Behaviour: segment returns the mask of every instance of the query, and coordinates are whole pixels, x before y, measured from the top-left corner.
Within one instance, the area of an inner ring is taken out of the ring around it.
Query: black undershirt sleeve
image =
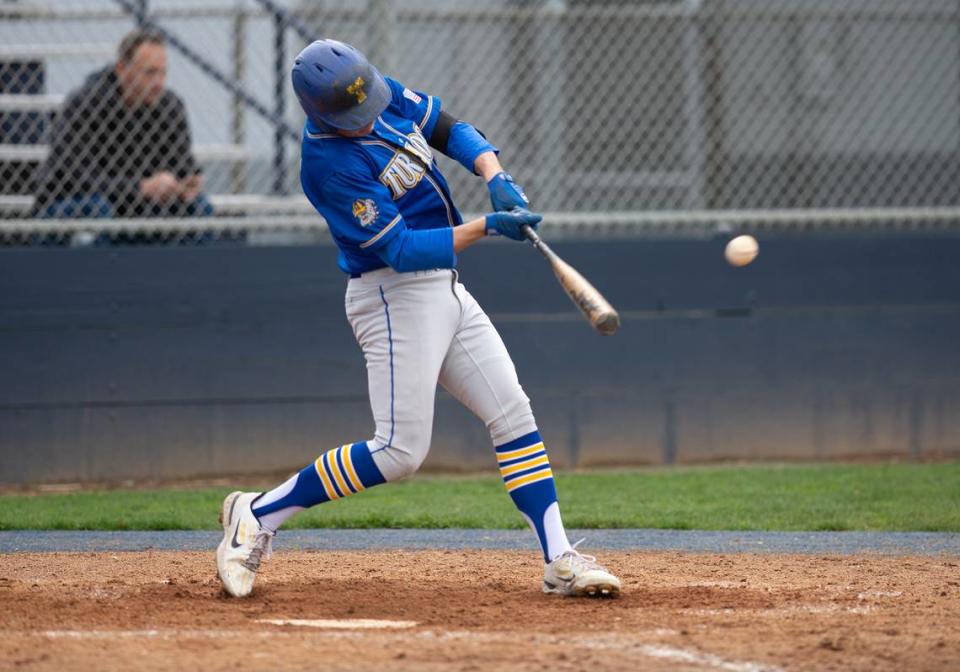
[[[451,130],[458,120],[444,111],[441,111],[435,124],[433,132],[429,140],[429,144],[437,150],[445,154],[447,149],[449,139]]]

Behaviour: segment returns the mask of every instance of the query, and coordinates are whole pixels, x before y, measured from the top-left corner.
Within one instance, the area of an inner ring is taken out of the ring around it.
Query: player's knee
[[[410,476],[417,472],[425,459],[427,451],[425,447],[421,449],[420,447],[414,448],[394,447],[392,453],[398,474],[397,478],[405,478]]]
[[[495,444],[500,443],[504,437],[511,437],[523,435],[536,429],[536,421],[528,398],[525,395],[514,399],[504,405],[501,413],[486,422],[491,438]]]
[[[400,440],[396,438],[391,443],[379,446],[372,451],[374,459],[387,481],[396,481],[410,476],[418,470],[425,459],[429,449],[429,439],[409,440]]]

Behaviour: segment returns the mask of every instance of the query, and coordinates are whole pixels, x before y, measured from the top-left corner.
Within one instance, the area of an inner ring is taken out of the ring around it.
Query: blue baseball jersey
[[[385,78],[392,92],[391,102],[378,118],[370,135],[351,139],[316,127],[308,121],[303,132],[300,178],[304,194],[327,222],[339,250],[338,265],[345,272],[353,275],[388,266],[406,231],[436,230],[434,235],[416,236],[417,244],[408,246],[406,257],[416,256],[417,267],[453,267],[456,262],[452,241],[452,228],[462,223],[462,218],[453,201],[446,181],[438,168],[429,143],[440,114],[441,102],[438,98],[410,90],[394,80]]]

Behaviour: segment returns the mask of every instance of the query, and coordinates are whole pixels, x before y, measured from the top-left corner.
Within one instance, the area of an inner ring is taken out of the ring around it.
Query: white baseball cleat
[[[217,550],[217,562],[218,574],[226,592],[235,597],[245,597],[251,593],[256,574],[265,555],[268,559],[272,552],[272,540],[274,533],[263,528],[252,512],[251,503],[262,493],[247,493],[236,491],[225,497],[220,514],[220,520],[224,529],[224,536]]]
[[[584,540],[579,540],[571,549],[545,565],[543,592],[569,596],[614,597],[620,595],[621,581],[597,562],[595,557],[578,553],[576,547]]]

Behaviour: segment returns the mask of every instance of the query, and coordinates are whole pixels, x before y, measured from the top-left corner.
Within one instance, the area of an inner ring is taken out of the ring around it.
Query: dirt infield
[[[954,670],[960,668],[960,557],[812,556],[756,554],[721,555],[667,552],[604,553],[602,560],[624,578],[625,594],[618,600],[574,600],[540,594],[541,564],[530,553],[510,551],[281,552],[267,563],[252,598],[237,601],[221,596],[210,553],[157,552],[0,554],[0,669],[33,670],[367,670],[727,670],[737,672],[768,670]],[[334,629],[264,623],[281,619],[379,619],[417,622],[410,629]]]

